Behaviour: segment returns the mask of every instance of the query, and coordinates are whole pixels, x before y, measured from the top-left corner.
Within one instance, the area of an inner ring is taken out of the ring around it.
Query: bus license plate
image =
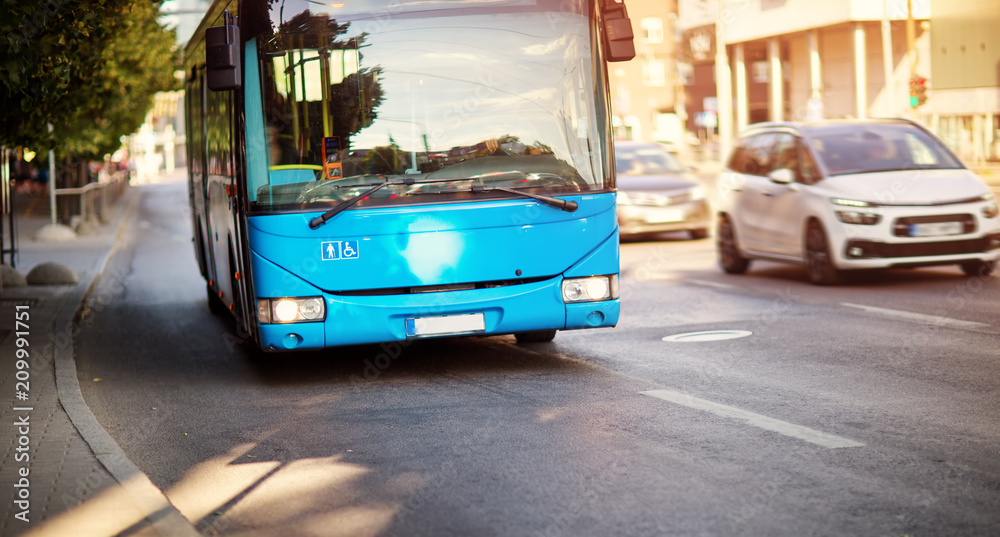
[[[964,233],[964,226],[962,222],[939,222],[935,223],[910,224],[910,236],[917,237],[939,236],[952,235],[958,235]]]
[[[485,322],[483,313],[468,314],[413,318],[406,318],[405,323],[407,337],[415,337],[436,336],[481,333],[485,331]]]

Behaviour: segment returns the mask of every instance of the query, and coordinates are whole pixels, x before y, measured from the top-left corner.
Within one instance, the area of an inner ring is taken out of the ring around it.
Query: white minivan
[[[833,284],[840,281],[844,270],[958,264],[967,275],[985,277],[993,271],[1000,254],[1000,224],[997,202],[989,187],[928,130],[913,122],[900,119],[838,120],[800,123],[767,123],[754,125],[743,132],[718,181],[719,197],[717,248],[719,263],[724,272],[736,274],[746,272],[752,259],[764,259],[805,265],[812,283]]]

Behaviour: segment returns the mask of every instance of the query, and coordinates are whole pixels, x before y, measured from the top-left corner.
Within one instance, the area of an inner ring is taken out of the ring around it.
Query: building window
[[[663,33],[663,21],[659,18],[643,18],[640,23],[645,35],[645,42],[652,44],[664,43]]]
[[[766,61],[756,61],[751,63],[752,79],[754,83],[765,83],[769,82],[770,63]]]
[[[666,76],[665,63],[661,60],[647,60],[642,66],[643,82],[644,86],[653,87],[662,87],[666,85]]]
[[[693,85],[695,81],[695,72],[693,67],[690,63],[682,62],[678,62],[677,67],[678,75],[683,85],[688,86]]]

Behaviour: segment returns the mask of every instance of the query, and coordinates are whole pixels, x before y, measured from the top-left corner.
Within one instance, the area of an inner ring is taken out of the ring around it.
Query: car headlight
[[[851,224],[868,225],[875,225],[880,221],[881,217],[879,214],[873,212],[863,211],[836,211],[837,218],[845,223]]]
[[[325,302],[322,297],[289,297],[285,298],[271,298],[257,299],[257,312],[259,324],[279,324],[309,322],[320,322],[325,320]]]
[[[867,225],[876,225],[881,219],[881,215],[871,209],[876,206],[868,202],[848,199],[836,198],[831,198],[831,202],[836,205],[843,207],[852,208],[849,210],[839,210],[835,211],[836,215],[840,221],[850,224]]]
[[[691,201],[695,201],[705,199],[706,195],[705,187],[701,186],[697,186],[690,189],[689,193]]]
[[[565,303],[595,302],[615,299],[619,297],[618,274],[578,278],[566,278],[561,285],[562,297]]]
[[[994,218],[1000,215],[1000,209],[997,204],[995,197],[992,193],[987,193],[982,196],[982,199],[988,203],[982,208],[982,213],[985,218]]]
[[[867,208],[874,206],[871,203],[863,201],[849,199],[837,198],[831,198],[830,200],[833,204],[841,206],[851,207],[858,208]]]

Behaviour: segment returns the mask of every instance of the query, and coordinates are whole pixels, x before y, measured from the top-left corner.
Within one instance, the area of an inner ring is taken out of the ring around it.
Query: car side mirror
[[[226,24],[222,26],[211,27],[206,30],[206,55],[207,81],[209,89],[213,91],[220,91],[240,89],[242,77],[239,46],[240,40],[239,28],[232,23],[232,19],[227,10],[225,17]]]
[[[632,29],[631,22],[628,16],[625,4],[610,0],[601,0],[601,12],[603,24],[603,41],[605,57],[608,62],[619,62],[631,60],[635,57],[634,35]]]
[[[769,172],[767,176],[773,182],[779,184],[789,184],[793,183],[795,179],[793,171],[787,168],[781,168]]]

